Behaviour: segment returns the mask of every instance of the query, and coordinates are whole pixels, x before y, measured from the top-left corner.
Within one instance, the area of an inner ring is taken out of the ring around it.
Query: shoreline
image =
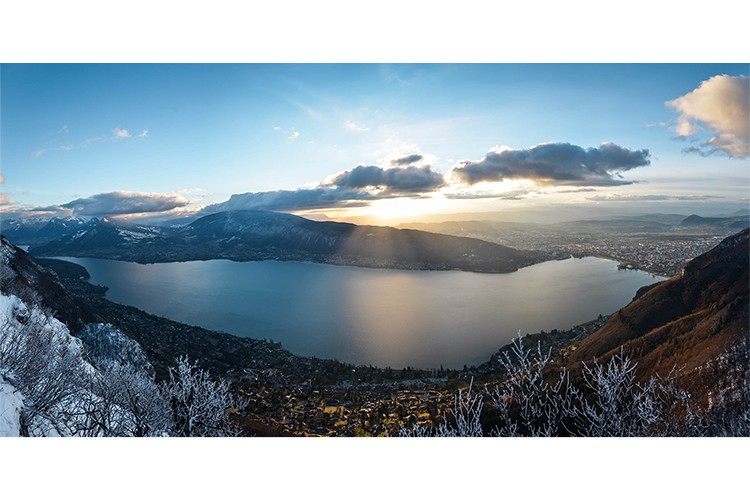
[[[100,296],[99,305],[108,305],[121,309],[128,309],[137,311],[141,315],[160,321],[170,322],[191,329],[219,335],[226,335],[241,342],[247,341],[260,342],[276,345],[281,349],[298,358],[313,359],[326,362],[333,362],[356,367],[367,367],[379,370],[392,370],[396,371],[409,370],[424,372],[433,372],[437,370],[447,372],[458,372],[465,371],[460,368],[419,367],[409,364],[403,367],[382,366],[367,364],[330,357],[323,357],[296,353],[286,348],[281,341],[263,337],[243,336],[228,331],[212,329],[151,313],[138,307],[114,301],[106,296],[108,289],[106,285],[95,284],[90,282],[90,275],[84,266],[67,260],[56,258],[41,258],[42,263],[50,267],[63,279],[67,288],[74,284],[78,291],[88,289],[84,295],[90,298],[92,293]],[[510,345],[512,339],[495,347],[483,357],[484,361],[475,362],[472,368],[486,364],[496,352]],[[551,328],[552,332],[574,330],[595,320],[590,320],[570,326],[566,329]],[[546,334],[544,330],[524,333],[524,336],[536,336]],[[305,264],[322,265],[326,264],[313,262],[293,261]],[[74,293],[80,299],[80,293]],[[600,313],[598,317],[606,317]]]
[[[502,352],[512,348],[511,342],[498,346],[480,364],[462,369],[397,369],[353,364],[335,360],[296,355],[285,349],[278,342],[240,337],[227,333],[208,330],[153,315],[134,307],[118,304],[105,298],[106,289],[81,279],[79,273],[67,274],[60,272],[59,277],[70,294],[87,307],[96,311],[103,322],[110,323],[140,344],[154,367],[157,378],[165,379],[178,356],[187,355],[213,374],[231,381],[234,390],[249,397],[249,413],[241,417],[242,426],[253,436],[375,436],[392,435],[404,426],[404,415],[411,415],[409,422],[424,425],[434,424],[439,414],[453,404],[455,391],[473,384],[496,383],[506,375],[498,361]],[[601,316],[563,331],[539,332],[522,336],[523,345],[550,351],[560,363],[566,363],[568,347],[596,331],[609,317]]]
[[[611,261],[617,263],[618,270],[633,271],[641,271],[656,277],[667,279],[675,277],[652,271],[635,263],[624,261],[605,255],[592,253],[583,255],[571,255],[547,258],[506,271],[492,271],[457,268],[424,268],[371,265],[351,263],[330,262],[321,260],[283,259],[278,258],[256,259],[241,259],[221,258],[174,260],[141,261],[110,257],[83,255],[70,255],[32,256],[39,260],[64,260],[70,258],[82,259],[86,258],[131,263],[145,265],[196,262],[224,261],[241,263],[246,262],[291,262],[321,265],[329,265],[339,267],[349,267],[363,269],[426,272],[463,272],[481,274],[510,274],[532,266],[548,262],[555,262],[576,259],[593,258]]]

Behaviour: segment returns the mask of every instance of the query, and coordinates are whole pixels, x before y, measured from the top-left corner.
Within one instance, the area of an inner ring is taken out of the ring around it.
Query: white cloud
[[[9,198],[9,197],[8,193],[6,193],[0,192],[0,206],[8,206],[15,205],[18,203],[17,202]]]
[[[697,125],[684,115],[681,115],[678,119],[676,125],[674,129],[677,134],[681,137],[686,137],[694,134],[700,129]]]
[[[351,130],[357,132],[361,132],[370,131],[371,129],[370,127],[366,127],[359,125],[353,121],[351,120],[347,120],[344,125],[346,129]]]
[[[183,188],[176,191],[174,191],[178,194],[185,195],[199,195],[202,197],[206,195],[212,193],[208,193],[204,188]]]
[[[106,138],[105,137],[99,136],[95,137],[91,137],[84,140],[79,144],[80,147],[85,148],[94,143],[102,140]]]
[[[31,158],[38,158],[47,153],[57,151],[69,151],[80,148],[86,148],[95,143],[107,139],[106,134],[85,139],[75,145],[71,144],[62,144],[56,139],[48,143],[46,147],[38,149],[31,154]],[[129,130],[117,127],[113,129],[111,139],[114,141],[132,138],[134,136],[130,134]],[[144,129],[135,137],[142,139],[149,137],[149,129]],[[59,134],[66,134],[70,133],[69,125],[65,125],[55,133]]]
[[[299,131],[294,130],[288,138],[289,139],[297,139],[300,135]]]
[[[8,193],[0,192],[0,206],[8,206],[15,205],[18,203],[9,197]],[[0,175],[0,184],[2,184],[6,181],[4,177]]]
[[[281,131],[282,129],[282,127],[274,125],[273,127],[272,125],[272,129],[275,131]]]
[[[701,148],[688,148],[688,151],[706,154],[721,152],[731,157],[744,158],[750,156],[750,116],[748,110],[750,103],[750,80],[744,76],[716,75],[704,81],[694,90],[673,100],[666,102],[667,106],[679,112],[675,132],[681,137],[693,136],[701,130],[700,124],[707,126],[714,134],[701,144]]]
[[[117,139],[122,139],[131,137],[128,130],[126,129],[115,128],[112,132],[113,132],[114,137]]]

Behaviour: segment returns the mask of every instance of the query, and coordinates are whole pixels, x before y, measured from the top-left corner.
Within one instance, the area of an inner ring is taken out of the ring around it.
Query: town
[[[625,218],[585,220],[552,224],[530,224],[484,221],[403,224],[399,226],[480,239],[507,246],[523,251],[536,252],[540,261],[590,256],[616,260],[622,269],[637,269],[661,276],[668,277],[678,275],[687,262],[713,247],[724,238],[749,225],[747,215],[722,218],[706,219],[694,216],[656,214],[649,216]]]

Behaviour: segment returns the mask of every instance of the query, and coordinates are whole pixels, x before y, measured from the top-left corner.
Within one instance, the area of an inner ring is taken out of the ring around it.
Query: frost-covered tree
[[[110,325],[88,325],[84,330],[85,345],[77,338],[71,336],[67,327],[37,305],[28,306],[16,296],[0,295],[0,377],[20,395],[23,402],[19,412],[18,434],[23,436],[48,435],[73,436],[150,436],[174,435],[177,428],[175,417],[180,424],[187,422],[187,428],[178,429],[179,435],[224,435],[229,433],[223,413],[233,402],[226,381],[213,382],[202,370],[194,370],[185,359],[181,360],[169,383],[162,386],[156,383],[150,366],[139,346]]]
[[[75,405],[81,389],[81,383],[88,375],[85,364],[82,359],[80,342],[70,336],[65,326],[36,306],[29,308],[19,298],[12,296],[3,296],[2,313],[0,324],[0,367],[12,384],[24,397],[24,406],[20,416],[20,435],[34,434],[33,427],[43,434],[69,434],[68,422],[61,418],[61,410]]]
[[[239,405],[230,389],[229,383],[222,379],[214,380],[207,371],[198,368],[196,364],[191,364],[187,356],[178,358],[176,368],[170,368],[168,381],[162,384],[162,392],[171,407],[174,423],[174,433],[178,436],[221,436],[236,435],[238,432],[228,417],[228,411]]]
[[[89,418],[93,427],[103,436],[158,436],[169,435],[172,431],[173,426],[169,404],[163,395],[154,379],[153,369],[144,351],[138,343],[110,324],[87,324],[78,335],[84,345],[84,356],[99,370],[91,378],[87,408]]]
[[[151,374],[136,366],[112,362],[100,368],[99,372],[92,377],[84,399],[83,412],[87,426],[80,432],[87,435],[110,436],[167,436],[172,433],[173,425],[171,410],[168,403]]]
[[[495,408],[497,422],[492,431],[497,436],[554,436],[562,433],[564,419],[569,414],[577,392],[570,382],[567,371],[563,368],[557,377],[550,376],[547,369],[551,362],[551,350],[543,352],[539,343],[535,350],[525,349],[520,333],[511,344],[509,351],[504,351],[499,357],[499,361],[506,374],[506,381],[492,388],[488,388],[491,404]]]
[[[161,392],[152,375],[132,365],[122,365],[114,363],[103,372],[103,384],[108,388],[114,402],[117,406],[126,410],[126,417],[120,422],[121,434],[139,437],[144,436],[159,436],[170,435],[174,426],[171,416],[169,403]]]
[[[595,360],[591,366],[584,364],[583,369],[584,393],[587,397],[578,398],[570,412],[574,420],[576,433],[585,436],[666,436],[687,435],[699,433],[699,420],[689,405],[690,394],[677,387],[675,370],[666,377],[654,376],[644,384],[636,383],[636,364],[620,353],[610,358],[608,364],[601,364]]]
[[[504,380],[473,395],[471,385],[467,392],[458,391],[454,401],[453,420],[447,419],[435,427],[421,426],[401,430],[398,435],[408,437],[431,436],[557,436],[566,435],[589,436],[677,436],[706,435],[707,425],[703,418],[695,414],[690,405],[690,394],[679,387],[677,370],[665,377],[655,376],[644,383],[636,382],[636,364],[621,352],[604,363],[597,361],[583,365],[580,386],[574,386],[567,368],[554,366],[550,351],[544,353],[538,344],[534,350],[524,347],[520,334],[500,357],[500,363],[506,373]],[[732,407],[731,413],[717,412],[711,423],[714,427],[712,434],[717,434],[716,429],[727,429],[728,435],[745,435],[750,421],[750,411],[741,402]],[[483,397],[490,401],[483,405]]]

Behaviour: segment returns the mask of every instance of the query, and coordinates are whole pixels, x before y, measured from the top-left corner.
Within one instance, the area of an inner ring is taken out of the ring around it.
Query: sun
[[[417,196],[404,196],[376,199],[363,206],[329,209],[322,211],[327,219],[363,224],[384,225],[391,226],[407,222],[415,222],[428,219],[433,220],[468,212],[480,212],[497,211],[510,206],[516,206],[540,187],[531,180],[518,179],[499,182],[483,182],[475,186],[450,189],[443,188],[438,192]],[[298,215],[306,216],[311,214],[303,212]]]
[[[414,198],[408,197],[385,198],[372,201],[366,205],[354,207],[343,207],[334,209],[294,212],[298,215],[316,220],[331,220],[343,222],[353,222],[359,224],[382,225],[392,226],[404,222],[411,221],[422,216],[446,213],[452,208],[451,200],[447,200],[438,194],[431,197]]]
[[[441,197],[429,197],[419,198],[399,197],[373,201],[365,210],[367,216],[375,222],[379,222],[391,224],[396,223],[424,215],[439,213],[444,212],[447,208],[445,199]]]

